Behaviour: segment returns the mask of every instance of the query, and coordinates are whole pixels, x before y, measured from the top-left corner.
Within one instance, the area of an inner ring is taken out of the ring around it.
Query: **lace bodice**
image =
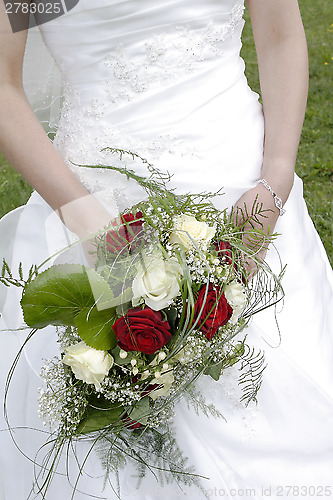
[[[103,88],[110,95],[112,103],[132,99],[149,89],[172,84],[189,77],[190,73],[201,72],[205,67],[202,63],[212,63],[240,47],[239,37],[242,26],[243,0],[191,0],[176,0],[169,2],[159,0],[115,1],[96,0],[93,4],[85,0],[81,0],[75,8],[64,16],[41,26],[42,33],[51,52],[70,84],[79,86],[84,95],[88,83]]]
[[[45,42],[65,76],[65,99],[55,145],[67,160],[81,164],[106,164],[115,161],[100,150],[108,146],[131,150],[146,158],[159,168],[178,174],[177,182],[188,186],[188,174],[184,168],[184,163],[200,170],[202,161],[209,161],[213,168],[219,168],[219,158],[215,151],[218,136],[206,133],[206,126],[211,126],[215,119],[220,122],[222,113],[227,111],[225,104],[217,101],[244,77],[244,64],[239,55],[243,24],[244,0],[97,0],[93,3],[87,0],[80,0],[79,4],[67,14],[40,27]],[[107,180],[109,174],[77,168],[70,164],[91,191],[103,190],[107,184],[117,185],[116,179]],[[139,171],[143,168],[139,161],[133,166]],[[109,193],[109,199],[116,197],[112,189]],[[216,130],[224,131],[218,124]]]

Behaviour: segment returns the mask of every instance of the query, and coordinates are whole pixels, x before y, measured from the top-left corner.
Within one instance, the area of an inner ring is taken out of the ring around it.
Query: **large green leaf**
[[[100,398],[94,397],[87,408],[83,417],[77,429],[77,434],[87,434],[104,428],[112,424],[120,421],[120,417],[124,411],[124,407],[120,406],[119,403],[112,403],[106,400],[102,397]]]
[[[78,329],[78,334],[83,341],[89,346],[99,350],[104,350],[106,351],[114,348],[117,343],[117,339],[112,327],[116,319],[115,309],[106,309],[99,311],[96,306],[92,308],[83,308],[75,319],[75,323]]]
[[[42,328],[48,325],[75,325],[75,318],[83,308],[92,307],[96,304],[105,304],[114,297],[108,285],[98,273],[91,269],[87,270],[84,266],[77,264],[64,264],[53,266],[37,276],[34,280],[25,287],[21,302],[25,321],[28,326],[36,328]]]
[[[118,304],[110,287],[103,277],[97,272],[91,268],[87,268],[85,269],[89,282],[98,310],[108,309],[114,307]]]

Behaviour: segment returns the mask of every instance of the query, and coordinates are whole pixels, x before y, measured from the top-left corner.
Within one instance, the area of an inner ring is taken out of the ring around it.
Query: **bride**
[[[258,96],[247,87],[240,51],[244,0],[93,0],[81,0],[71,11],[39,26],[43,39],[65,78],[64,101],[55,141],[51,143],[29,104],[21,81],[27,30],[12,32],[4,3],[0,3],[0,150],[36,190],[25,207],[3,218],[0,228],[5,237],[1,252],[15,269],[21,260],[25,268],[42,262],[76,236],[85,239],[107,224],[114,215],[141,197],[139,188],[119,174],[77,166],[110,163],[104,147],[111,146],[137,152],[163,171],[173,174],[172,185],[180,192],[224,189],[225,195],[218,200],[219,208],[251,205],[257,196],[269,213],[263,223],[266,231],[274,227],[279,234],[276,244],[278,254],[269,248],[266,259],[275,270],[280,259],[287,267],[283,282],[285,301],[277,313],[278,330],[272,310],[258,314],[247,331],[251,343],[265,349],[268,365],[257,406],[245,408],[238,402],[237,385],[232,374],[221,382],[202,380],[199,388],[226,418],[226,422],[189,411],[184,401],[178,404],[175,419],[177,438],[189,461],[202,478],[202,489],[179,489],[176,485],[157,482],[152,474],[139,482],[130,466],[105,484],[98,458],[92,455],[83,472],[75,498],[132,498],[150,499],[184,497],[283,498],[333,496],[332,470],[333,454],[333,276],[325,252],[307,212],[302,195],[302,181],[293,173],[307,96],[307,58],[306,43],[297,0],[247,0],[257,50],[263,107],[258,102]],[[35,498],[33,461],[43,441],[37,406],[40,361],[57,353],[54,331],[36,333],[16,370],[8,396],[8,415],[24,457],[12,442],[4,419],[0,420],[0,500]],[[3,304],[0,343],[0,379],[2,400],[6,377],[26,333],[13,330],[22,326],[18,294],[10,289]],[[72,497],[64,462],[47,493],[47,500]],[[144,165],[134,162],[133,169],[144,175]]]

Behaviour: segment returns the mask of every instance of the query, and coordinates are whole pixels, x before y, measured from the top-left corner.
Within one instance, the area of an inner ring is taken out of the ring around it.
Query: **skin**
[[[261,178],[264,178],[285,204],[292,187],[298,146],[304,118],[308,89],[308,61],[306,40],[297,0],[247,0],[247,4],[250,14],[257,54],[265,124],[264,154]],[[280,213],[276,207],[272,194],[260,183],[254,188],[248,191],[239,199],[235,207],[244,208],[244,204],[251,208],[257,195],[259,201],[263,203],[265,209],[269,210],[261,221],[265,233],[273,232],[275,225]],[[248,264],[249,273],[255,271],[255,265],[251,260]],[[261,249],[258,256],[265,257],[266,249]],[[244,239],[247,240],[245,231]]]
[[[304,117],[308,85],[308,66],[306,42],[297,0],[247,0],[257,52],[265,122],[265,139],[262,175],[285,204],[292,187],[295,163],[299,140]],[[24,93],[22,82],[22,68],[27,32],[11,33],[8,19],[3,2],[0,3],[0,149],[13,166],[33,187],[59,215],[67,226],[81,238],[85,238],[98,230],[109,222],[109,215],[86,190],[70,170],[53,146],[36,117]],[[279,216],[279,211],[275,206],[272,194],[260,183],[241,197],[235,207],[252,206],[256,196],[269,212],[262,222],[265,232],[272,231]],[[262,257],[266,251],[260,250]],[[249,263],[249,267],[253,269],[253,264]]]
[[[22,80],[23,59],[27,35],[27,31],[22,31],[15,34],[11,33],[10,27],[4,4],[0,1],[0,149],[5,156],[13,166],[60,216],[70,230],[74,232],[81,238],[86,238],[89,234],[93,234],[109,222],[109,215],[89,193],[74,175],[54,147],[36,117],[25,95]]]

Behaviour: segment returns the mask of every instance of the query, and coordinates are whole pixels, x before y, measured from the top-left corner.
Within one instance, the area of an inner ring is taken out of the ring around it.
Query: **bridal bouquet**
[[[207,193],[180,195],[167,188],[167,178],[148,164],[151,174],[150,178],[144,178],[125,168],[111,167],[136,180],[145,188],[148,198],[118,215],[95,239],[95,269],[79,264],[54,265],[42,272],[35,270],[23,284],[24,289],[21,303],[26,324],[34,330],[56,324],[59,338],[60,356],[46,361],[42,369],[45,385],[40,391],[40,414],[45,423],[51,426],[51,439],[54,457],[59,455],[66,442],[91,438],[107,472],[117,471],[130,459],[136,460],[142,474],[154,467],[180,481],[189,482],[196,477],[179,450],[172,431],[172,418],[175,405],[183,396],[199,411],[219,416],[218,411],[206,403],[203,396],[195,387],[200,374],[218,380],[229,367],[238,363],[244,403],[255,400],[261,382],[264,365],[264,355],[247,346],[245,336],[239,336],[256,312],[277,302],[281,296],[280,279],[243,243],[242,225],[235,225],[233,214],[216,209],[211,199],[218,194]],[[258,272],[253,279],[248,280],[243,258],[257,260]],[[263,208],[257,204],[245,221],[259,218]],[[39,491],[45,491],[54,471],[51,465]],[[263,235],[254,228],[250,233],[253,241],[261,241]]]

